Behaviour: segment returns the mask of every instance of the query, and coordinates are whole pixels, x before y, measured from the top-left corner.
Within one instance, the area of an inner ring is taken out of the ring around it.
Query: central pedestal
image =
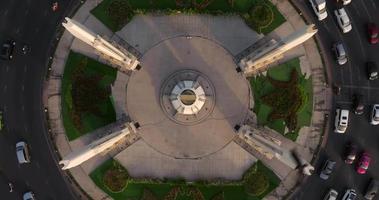
[[[250,92],[248,82],[243,75],[237,73],[235,64],[231,55],[224,48],[213,41],[198,37],[187,38],[183,37],[176,37],[161,42],[153,47],[144,54],[141,60],[142,69],[132,73],[127,86],[127,110],[132,121],[138,122],[141,126],[138,131],[145,143],[158,152],[177,159],[197,159],[214,153],[224,148],[231,142],[235,135],[234,126],[245,121],[249,108]]]

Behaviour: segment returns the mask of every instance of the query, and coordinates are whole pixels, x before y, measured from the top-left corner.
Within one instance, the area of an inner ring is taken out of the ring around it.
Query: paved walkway
[[[205,36],[225,44],[225,47],[234,55],[236,55],[250,44],[243,43],[240,37],[236,37],[232,35],[227,35],[221,22],[215,22],[219,19],[228,20],[238,25],[242,20],[235,18],[221,17],[214,21],[219,28],[214,31],[196,28],[212,21],[210,16],[196,16],[195,21],[190,21],[188,16],[182,16],[162,16],[156,20],[163,23],[170,18],[169,24],[161,30],[170,30],[167,32],[159,32],[157,38],[150,35],[145,35],[144,38],[151,38],[150,43],[141,43],[136,34],[131,35],[132,32],[136,32],[138,27],[139,33],[149,34],[154,27],[151,20],[146,20],[148,16],[139,16],[117,34],[118,37],[123,38],[134,47],[134,48],[143,53],[163,39],[167,39],[169,35],[184,35],[190,33],[197,36],[201,31],[208,34]],[[314,40],[309,40],[300,47],[288,53],[283,59],[287,59],[297,56],[301,56],[302,71],[311,74],[314,87],[314,111],[312,119],[312,127],[302,129],[297,143],[305,149],[301,154],[305,156],[307,160],[311,160],[313,154],[317,149],[320,139],[320,132],[324,124],[324,113],[330,109],[330,94],[326,88],[324,74],[320,56]],[[72,37],[68,32],[65,32],[62,37],[59,43],[55,54],[52,66],[52,74],[45,92],[49,111],[49,116],[51,125],[55,138],[55,142],[61,155],[63,156],[71,152],[73,143],[68,141],[65,134],[61,118],[60,107],[60,87],[65,63],[70,49],[71,49],[98,60],[98,56],[91,50]],[[104,159],[110,155],[103,155],[93,159],[87,164],[70,170],[70,173],[83,189],[86,192],[95,199],[105,199],[110,198],[102,191],[96,187],[88,175],[92,169],[96,167]],[[303,21],[288,1],[276,0],[272,0],[286,18],[287,22],[270,34],[270,37],[281,37],[304,25]],[[89,27],[91,29],[110,38],[116,36],[95,18],[88,13],[95,5],[101,1],[95,0],[87,0],[73,18]],[[295,171],[290,171],[284,178],[280,186],[265,199],[282,199],[296,184],[299,179],[299,174]],[[232,29],[235,34],[243,34],[253,42],[262,37],[246,29],[240,30]],[[117,80],[113,86],[114,91],[122,89],[122,86],[129,78],[117,76]],[[126,104],[122,99],[123,93],[115,94],[116,104],[121,105]],[[192,29],[183,29],[179,24],[187,24]],[[138,21],[146,25],[137,27]],[[169,25],[174,22],[174,28],[170,29]],[[123,111],[116,114],[119,118],[122,115]]]

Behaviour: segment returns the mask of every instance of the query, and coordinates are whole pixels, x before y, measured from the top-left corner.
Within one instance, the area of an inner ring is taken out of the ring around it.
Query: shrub
[[[132,10],[128,3],[128,2],[124,0],[115,0],[111,2],[107,10],[107,13],[110,18],[117,24],[117,29],[120,29],[130,21],[134,15],[133,8]]]
[[[115,162],[114,161],[112,167],[107,170],[104,174],[103,179],[104,184],[110,191],[115,192],[119,192],[126,188],[128,182],[129,176],[125,168],[122,167],[119,163]]]
[[[143,194],[140,200],[158,200],[158,199],[154,194],[153,192],[148,189],[144,188],[143,190]]]
[[[269,181],[266,175],[260,172],[258,172],[250,175],[247,179],[245,183],[245,188],[248,193],[255,196],[258,196],[264,193],[269,187]]]
[[[261,33],[261,29],[265,28],[269,26],[270,26],[274,19],[274,15],[273,11],[270,6],[262,2],[260,2],[253,5],[246,14],[242,15],[248,25],[252,26],[251,27]]]

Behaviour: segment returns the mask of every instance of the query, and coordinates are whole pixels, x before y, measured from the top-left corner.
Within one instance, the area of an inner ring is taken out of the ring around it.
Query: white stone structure
[[[310,38],[318,32],[314,24],[311,24],[300,29],[291,34],[279,42],[274,41],[276,40],[271,40],[267,43],[260,47],[256,49],[251,53],[247,56],[241,59],[238,65],[246,75],[256,74],[258,72],[266,70],[266,66],[283,57],[283,54],[287,51],[301,44]]]
[[[261,131],[252,127],[248,125],[243,125],[238,131],[239,136],[241,137],[252,147],[267,158],[270,159],[276,158],[289,167],[295,169],[300,164],[295,159],[291,152],[291,149],[287,149],[281,146],[281,141],[266,134],[261,132]],[[299,158],[301,162],[305,162],[305,164],[309,164],[303,159]]]
[[[73,151],[69,154],[64,157],[59,163],[62,167],[63,171],[77,166],[97,155],[104,152],[109,150],[116,146],[119,142],[129,134],[132,132],[136,132],[136,130],[135,126],[131,123],[130,123],[125,127],[123,128],[97,140],[82,148],[83,149],[78,149]]]
[[[136,57],[134,56],[119,45],[115,43],[111,43],[107,41],[84,26],[78,22],[70,18],[66,17],[64,22],[62,24],[72,35],[82,41],[96,49],[100,56],[111,63],[119,66],[121,71],[131,70],[135,70],[139,63]]]
[[[173,89],[170,96],[171,102],[173,106],[177,111],[178,113],[186,115],[190,115],[197,114],[201,109],[205,103],[206,97],[204,90],[202,87],[198,82],[189,80],[189,81],[184,80],[178,83]]]

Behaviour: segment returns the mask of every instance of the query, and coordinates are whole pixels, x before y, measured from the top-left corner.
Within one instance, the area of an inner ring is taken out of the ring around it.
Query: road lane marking
[[[10,71],[9,70],[9,66],[7,64],[6,66],[6,72]]]
[[[21,87],[22,91],[24,91],[24,85],[23,83]]]
[[[362,2],[364,1],[358,1],[361,2],[366,13],[370,21],[372,21],[372,18],[368,10],[368,8],[367,8],[365,3]]]
[[[7,16],[8,12],[8,10],[7,8],[4,12],[4,16]]]
[[[7,90],[7,84],[6,86],[5,84],[3,90],[5,94]]]
[[[35,28],[35,33],[38,33],[39,32],[39,28]]]
[[[27,70],[27,65],[25,65],[24,68],[24,74]]]
[[[24,132],[28,132],[28,129],[26,125],[24,127]]]
[[[23,112],[25,108],[23,104],[21,107],[21,108]]]
[[[25,14],[25,17],[29,12],[29,10],[27,9],[24,14]]]
[[[373,0],[369,0],[374,8],[377,9],[376,5]],[[366,0],[365,2],[367,2]]]
[[[16,34],[18,34],[20,32],[20,28],[18,27],[16,30]]]
[[[343,85],[340,87],[347,88],[361,89],[374,90],[379,90],[379,88],[377,87],[362,86],[350,85]]]

